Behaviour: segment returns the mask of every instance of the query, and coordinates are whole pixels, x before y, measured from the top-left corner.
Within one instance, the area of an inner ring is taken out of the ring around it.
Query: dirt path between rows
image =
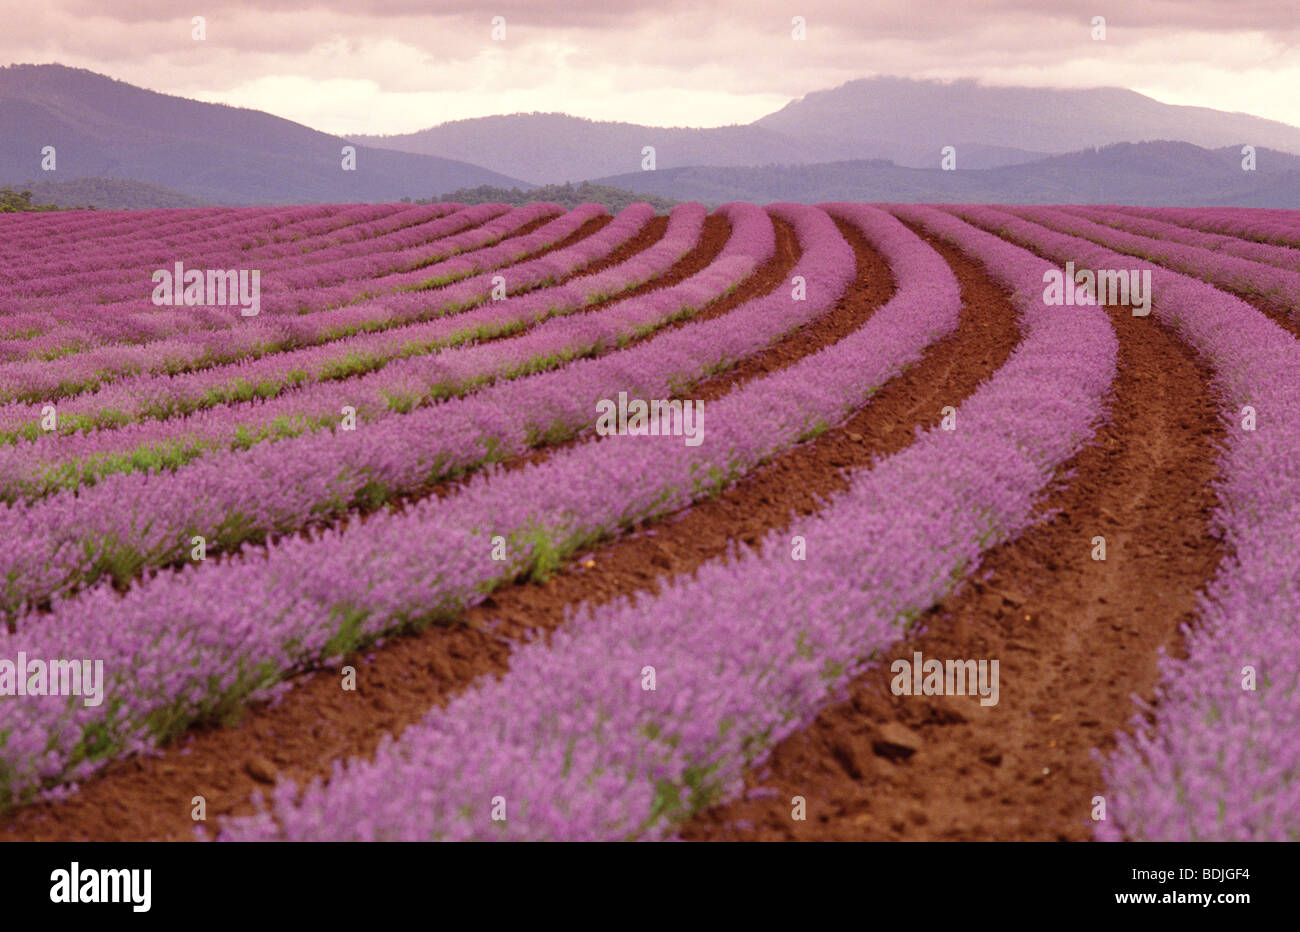
[[[875,455],[910,443],[912,422],[935,420],[943,404],[956,403],[1002,362],[1018,338],[1009,308],[996,304],[997,292],[969,268],[962,278],[966,299],[960,334],[935,346],[923,361],[882,389],[868,406],[848,422],[779,457],[720,496],[597,550],[589,561],[571,564],[543,584],[508,585],[465,615],[466,625],[434,628],[386,644],[348,662],[357,667],[357,692],[343,692],[337,672],[304,675],[278,703],[251,709],[239,727],[201,730],[157,755],[116,763],[64,802],[36,804],[14,814],[0,830],[3,839],[184,839],[192,837],[191,798],[202,794],[208,802],[209,826],[222,814],[251,812],[250,794],[278,776],[302,779],[326,775],[336,757],[371,754],[383,734],[396,732],[480,676],[508,670],[509,640],[563,624],[565,609],[580,601],[602,602],[634,591],[655,590],[661,579],[689,571],[724,553],[730,539],[754,541],[769,528],[786,526],[792,514],[815,511],[821,498],[845,486],[837,467],[864,465]],[[887,267],[856,233],[849,234],[858,256],[859,281],[830,314],[692,393],[712,398],[756,374],[785,366],[857,329],[893,291]],[[743,289],[772,288],[783,281],[798,254],[786,229],[778,262]],[[500,619],[497,636],[486,634],[483,624]]]
[[[1120,341],[1119,369],[1110,419],[1090,446],[1067,464],[1069,483],[1049,496],[1046,507],[1060,510],[1056,517],[991,552],[969,583],[921,619],[923,631],[885,654],[880,665],[854,682],[846,700],[824,710],[811,727],[783,741],[759,771],[748,774],[745,798],[704,812],[683,828],[683,838],[698,840],[1089,840],[1092,798],[1105,792],[1093,748],[1109,750],[1134,713],[1133,695],[1153,698],[1158,648],[1180,650],[1179,626],[1193,618],[1195,597],[1224,554],[1207,529],[1215,499],[1208,485],[1217,475],[1215,444],[1223,438],[1205,372],[1187,347],[1149,318],[1134,318],[1126,308],[1109,311]],[[999,702],[987,707],[974,696],[893,696],[890,663],[919,653],[926,659],[999,659]],[[793,796],[807,799],[807,821],[792,820]],[[1105,536],[1106,560],[1093,560],[1093,537]]]

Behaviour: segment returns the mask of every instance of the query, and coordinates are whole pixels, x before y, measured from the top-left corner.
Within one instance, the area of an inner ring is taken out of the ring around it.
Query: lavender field
[[[1072,837],[1114,840],[1296,840],[1300,835],[1300,346],[1300,214],[1286,210],[801,203],[605,207],[375,204],[0,215],[0,611],[0,801],[11,837],[189,837],[196,828],[185,807],[222,759],[237,772],[205,837],[236,840],[634,839],[803,836],[787,799],[831,757],[863,780],[926,743],[972,754],[970,738],[880,716],[818,758],[789,750],[830,726],[825,718],[963,612],[957,656],[988,657],[981,624],[1052,613],[1053,585],[1083,592],[1110,623],[1151,627],[1130,687],[1148,682],[1154,704],[1134,705],[1129,687],[1082,727],[1063,722],[1037,758],[1032,741],[1000,770],[1065,769],[1071,778],[1032,799]],[[1131,387],[1125,374],[1161,340],[1207,401],[1201,428],[1159,384]],[[326,749],[267,738],[306,727],[306,695],[324,690],[356,712],[359,731]],[[366,684],[394,650],[415,650],[439,683],[376,700]],[[1042,717],[1007,682],[1000,705],[995,683],[949,714]],[[102,822],[94,794],[175,795],[145,819]],[[995,574],[1042,532],[1072,540],[1050,565]],[[1183,564],[1139,541],[1144,523],[1181,522]],[[1122,412],[1166,394],[1169,409],[1139,433]],[[1049,672],[1066,708],[1079,685],[1066,657]],[[1101,500],[1116,485],[1131,490],[1136,511],[1115,516]],[[1182,615],[1142,618],[1157,589]],[[1132,454],[1098,468],[1087,457],[1120,445]],[[807,830],[839,838],[849,812]],[[1075,645],[1103,663],[1123,645]],[[999,829],[967,825],[952,837],[1001,837]],[[1131,562],[1122,586],[1106,575],[1120,558]],[[1080,507],[1107,516],[1074,530]],[[975,597],[986,619],[954,606]]]

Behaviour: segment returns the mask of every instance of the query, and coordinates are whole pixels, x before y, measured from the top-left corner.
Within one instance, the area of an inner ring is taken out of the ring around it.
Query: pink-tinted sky
[[[493,0],[481,3],[420,0],[0,0],[0,63],[53,61],[84,67],[151,89],[266,110],[334,133],[403,132],[462,117],[537,110],[652,124],[705,126],[751,121],[808,92],[876,73],[931,78],[975,77],[987,83],[1074,87],[1123,85],[1163,101],[1247,112],[1300,125],[1300,0],[781,0]],[[206,18],[206,40],[191,38],[193,15]],[[1106,17],[1106,39],[1091,38],[1094,16]],[[491,39],[494,16],[505,17],[505,40]],[[791,37],[796,15],[806,22],[806,40]]]

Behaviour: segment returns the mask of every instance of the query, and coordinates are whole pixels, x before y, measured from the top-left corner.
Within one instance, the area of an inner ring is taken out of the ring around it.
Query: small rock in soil
[[[272,784],[276,783],[276,769],[267,759],[260,757],[251,757],[245,762],[244,769],[249,776],[261,783]]]
[[[907,759],[920,749],[922,742],[919,736],[901,723],[891,722],[880,727],[873,743],[873,749],[877,755],[893,760]]]
[[[858,780],[862,779],[867,770],[867,765],[858,746],[852,741],[841,737],[836,739],[831,748],[833,756],[851,778]]]

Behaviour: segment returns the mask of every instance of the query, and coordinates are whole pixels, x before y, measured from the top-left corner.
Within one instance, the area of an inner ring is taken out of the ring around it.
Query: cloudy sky
[[[52,61],[83,67],[155,90],[260,109],[335,133],[408,132],[451,119],[536,110],[659,125],[713,126],[753,120],[808,92],[873,75],[980,79],[986,83],[1068,87],[1123,85],[1166,102],[1246,112],[1300,125],[1300,4],[1295,0],[794,0],[492,0],[481,3],[435,0],[0,0],[0,63]],[[193,16],[205,17],[206,39],[192,39]],[[1096,15],[1107,19],[1104,41],[1091,38]],[[492,39],[494,16],[505,18],[505,39]],[[792,39],[794,17],[804,18],[806,39]]]

